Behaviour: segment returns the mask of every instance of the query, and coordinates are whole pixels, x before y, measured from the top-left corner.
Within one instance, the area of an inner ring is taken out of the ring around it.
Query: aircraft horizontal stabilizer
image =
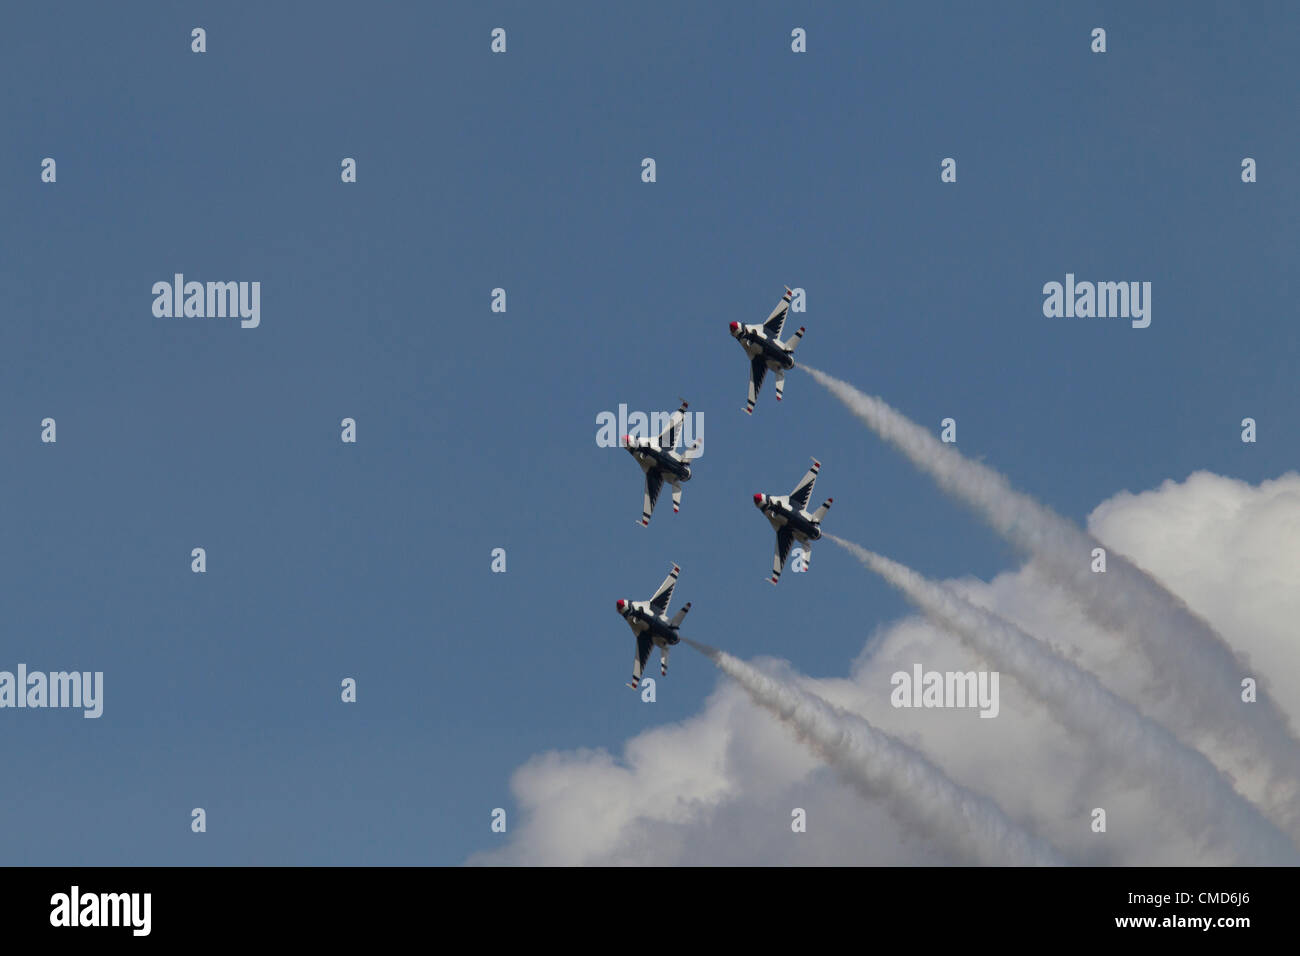
[[[683,621],[685,617],[692,607],[692,603],[689,602],[682,607],[670,621],[670,625],[675,628],[679,626]]]

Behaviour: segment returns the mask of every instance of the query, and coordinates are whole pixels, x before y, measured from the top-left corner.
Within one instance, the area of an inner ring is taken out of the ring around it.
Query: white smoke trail
[[[1047,706],[1062,725],[1089,738],[1094,745],[1114,758],[1134,780],[1150,785],[1165,809],[1176,816],[1217,864],[1294,865],[1300,862],[1295,846],[1234,789],[1230,781],[1201,753],[1182,744],[1167,730],[1103,687],[1099,681],[1017,626],[972,603],[949,588],[929,580],[909,568],[835,535],[823,535],[852,554],[866,567],[882,577],[936,623],[963,638],[972,648],[1017,678],[1021,685]]]
[[[935,839],[966,862],[987,865],[1062,865],[1066,862],[1049,845],[1013,823],[993,801],[957,784],[923,755],[862,719],[838,708],[818,696],[776,680],[728,653],[683,637],[741,685],[755,702],[776,716],[868,799],[884,799],[892,813],[902,822]]]
[[[1132,637],[1162,683],[1148,689],[1149,707],[1180,739],[1198,748],[1213,740],[1212,757],[1237,773],[1256,777],[1243,785],[1293,837],[1300,837],[1300,745],[1293,735],[1286,716],[1266,690],[1264,677],[1245,666],[1213,628],[1146,572],[1120,554],[1108,550],[1106,573],[1091,571],[1093,549],[1101,546],[1095,538],[1024,493],[1014,490],[1003,475],[962,455],[877,397],[866,395],[847,383],[808,366],[800,365],[875,433],[932,476],[943,490],[972,506],[1002,537],[1038,558],[1046,571],[1076,595],[1084,611],[1103,627]],[[1242,678],[1255,679],[1259,700],[1248,704],[1242,700]]]

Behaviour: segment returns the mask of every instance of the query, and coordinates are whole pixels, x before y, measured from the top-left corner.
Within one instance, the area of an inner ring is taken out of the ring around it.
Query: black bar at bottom
[[[947,940],[1007,942],[1134,937],[1138,940],[1203,938],[1226,944],[1294,930],[1295,869],[1050,869],[902,868],[656,869],[248,868],[13,868],[0,871],[0,921],[7,943],[29,938],[94,945],[105,941],[236,942],[279,938],[328,943],[398,941],[416,932],[468,931],[485,946],[513,939],[535,946],[557,933],[560,942],[595,940],[662,945],[725,940],[731,947],[750,938],[770,943],[770,932],[809,933],[808,942],[820,946],[829,930],[848,932],[864,943],[878,933],[903,936],[925,943]]]

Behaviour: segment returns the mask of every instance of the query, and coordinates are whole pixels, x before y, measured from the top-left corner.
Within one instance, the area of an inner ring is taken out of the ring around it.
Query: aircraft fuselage
[[[647,632],[652,641],[660,647],[676,645],[680,640],[678,629],[672,626],[667,619],[646,611],[634,609],[624,616],[634,633],[638,637]]]
[[[810,517],[804,512],[785,507],[777,502],[770,501],[763,509],[764,513],[775,530],[780,531],[782,527],[788,527],[795,537],[805,541],[812,541],[819,540],[822,533],[819,524],[812,521]]]
[[[627,449],[643,468],[652,468],[658,470],[671,482],[682,482],[689,481],[691,477],[691,468],[687,463],[674,457],[669,451],[646,446],[628,446]]]
[[[739,337],[744,349],[751,359],[761,356],[770,369],[792,370],[795,364],[794,357],[773,339],[765,335],[760,327],[746,327]]]

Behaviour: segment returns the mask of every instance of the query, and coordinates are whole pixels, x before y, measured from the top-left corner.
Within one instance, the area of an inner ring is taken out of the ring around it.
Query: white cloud
[[[1196,472],[1183,483],[1167,481],[1158,489],[1139,494],[1121,493],[1096,508],[1090,518],[1090,529],[1101,539],[1152,571],[1163,583],[1230,640],[1236,650],[1256,667],[1295,726],[1300,719],[1300,591],[1300,474],[1292,472],[1257,486],[1207,472]]]
[[[519,810],[503,847],[471,858],[473,864],[931,864],[949,862],[926,836],[907,832],[876,802],[866,801],[728,681],[722,680],[699,714],[681,723],[648,731],[628,741],[619,759],[604,751],[549,752],[530,759],[511,778]],[[984,666],[969,650],[919,617],[907,617],[879,630],[845,679],[801,680],[803,686],[918,748],[962,785],[991,796],[1013,820],[1052,843],[1074,862],[1104,864],[1198,864],[1218,862],[1201,854],[1196,839],[1147,793],[1111,771],[1103,757],[1062,729],[1016,682],[1003,676],[1001,715],[989,721],[968,710],[896,710],[889,705],[890,674],[919,662],[934,670],[963,670]],[[1295,636],[1300,599],[1293,577],[1300,568],[1300,475],[1291,473],[1258,486],[1202,472],[1142,494],[1120,493],[1094,510],[1088,528],[1100,541],[1132,558],[1209,621],[1258,671],[1294,724],[1300,717],[1300,647]],[[1015,622],[1092,671],[1122,696],[1171,691],[1120,636],[1098,628],[1031,563],[988,583],[967,579],[952,583],[966,598]],[[1099,835],[1089,830],[1090,810],[1105,807],[1109,832]],[[791,833],[790,810],[798,805],[808,811],[808,832]]]

